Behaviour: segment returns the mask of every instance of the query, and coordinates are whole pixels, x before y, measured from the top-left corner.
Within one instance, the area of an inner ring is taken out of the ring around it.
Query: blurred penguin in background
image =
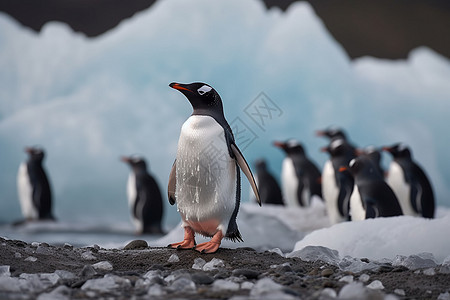
[[[327,147],[322,148],[322,152],[326,152],[330,154],[330,159],[325,164],[322,174],[322,191],[327,210],[327,214],[332,225],[341,222],[349,220],[350,199],[354,186],[354,181],[353,177],[348,170],[339,171],[341,166],[347,166],[354,157],[355,159],[355,148],[353,147],[343,139],[333,139]]]
[[[163,206],[161,193],[157,183],[153,177],[148,173],[146,162],[143,157],[135,156],[128,157],[124,156],[120,159],[131,167],[131,172],[128,179],[127,189],[128,203],[131,210],[131,216],[137,232],[139,234],[159,234],[163,233],[161,225],[163,214]]]
[[[285,204],[289,206],[297,206],[306,207],[310,205],[313,196],[316,196],[322,199],[321,176],[319,169],[307,156],[303,147],[299,142],[293,139],[291,139],[285,142],[274,142],[275,146],[283,150],[286,155],[282,167],[282,190]]]
[[[274,177],[269,171],[267,167],[266,161],[264,159],[260,159],[254,162],[256,173],[256,182],[259,192],[261,202],[265,204],[269,204],[284,205],[284,204],[280,187],[277,181]],[[251,197],[254,201],[252,202],[257,202],[255,197],[251,191]]]
[[[317,136],[322,137],[328,138],[330,143],[334,141],[335,140],[344,140],[347,145],[351,148],[356,149],[356,147],[351,143],[347,137],[347,135],[344,131],[343,129],[336,127],[328,127],[327,129],[321,130],[317,130],[316,133]]]
[[[52,195],[49,180],[43,166],[43,160],[45,156],[44,150],[39,147],[26,147],[25,151],[28,155],[28,160],[22,163],[19,168],[17,180],[18,192],[19,199],[22,213],[26,221],[45,220],[54,220],[52,212]]]
[[[384,180],[383,176],[376,168],[376,166],[368,156],[363,155],[351,160],[348,166],[342,166],[339,171],[343,172],[348,170],[354,176],[355,185],[351,197],[351,205],[350,207],[352,219],[354,221],[362,220],[371,218],[397,216],[402,215],[402,210],[394,193],[387,183]]]
[[[388,152],[393,155],[393,160],[390,165],[386,180],[396,194],[405,215],[420,216],[427,218],[433,218],[435,210],[435,201],[432,186],[427,176],[421,167],[413,160],[411,150],[404,144],[398,143],[391,146],[383,147],[383,150]]]
[[[385,172],[381,164],[381,160],[382,156],[381,154],[381,150],[377,148],[374,146],[368,146],[364,148],[357,148],[356,150],[356,154],[359,158],[359,156],[364,156],[368,158],[373,164],[375,168],[374,170],[377,171],[384,179],[385,173]]]

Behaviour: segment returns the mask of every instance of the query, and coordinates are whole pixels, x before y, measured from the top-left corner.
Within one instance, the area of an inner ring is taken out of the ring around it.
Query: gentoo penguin
[[[267,167],[266,161],[264,159],[260,159],[255,162],[256,173],[256,177],[255,177],[259,192],[261,201],[261,203],[267,204],[271,204],[284,205],[284,204],[280,187],[277,181],[269,171]]]
[[[310,204],[312,196],[317,196],[322,198],[321,185],[321,175],[319,170],[315,164],[306,156],[303,146],[297,141],[292,139],[285,142],[274,142],[275,146],[281,149],[285,152],[286,156],[283,162],[282,169],[282,187],[284,199],[288,206],[297,206],[306,207]]]
[[[224,117],[222,101],[218,93],[208,84],[197,82],[189,84],[171,83],[170,87],[179,91],[188,99],[193,108],[193,113],[182,126],[178,144],[177,155],[170,174],[168,186],[168,197],[171,204],[177,203],[177,209],[181,216],[185,233],[183,242],[169,244],[170,248],[185,249],[194,248],[198,251],[204,253],[213,253],[217,251],[224,237],[236,241],[243,241],[237,226],[236,219],[239,208],[241,191],[239,166],[247,177],[255,194],[258,203],[261,204],[256,184],[247,162],[235,143],[234,137],[230,126]],[[196,245],[194,232],[212,238],[209,242]]]
[[[352,202],[356,203],[360,203],[355,207],[351,207],[352,211],[352,220],[359,220],[378,217],[386,217],[402,215],[402,210],[395,194],[386,182],[373,163],[367,156],[361,156],[351,160],[348,167],[344,166],[340,168],[340,173],[349,170],[354,177],[355,181],[356,190],[353,190],[352,196],[355,200]]]
[[[374,165],[377,172],[384,177],[385,173],[382,166],[381,165],[381,153],[380,149],[379,149],[374,146],[368,146],[364,148],[357,148],[356,151],[356,155],[359,156],[364,156],[368,158]]]
[[[435,204],[433,190],[427,176],[421,167],[413,160],[411,151],[405,144],[394,144],[394,145],[382,148],[393,155],[393,160],[390,165],[386,181],[392,188],[396,194],[405,215],[420,216],[427,218],[434,218]]]
[[[17,178],[18,194],[22,213],[26,220],[54,220],[52,212],[52,194],[48,178],[42,164],[45,154],[43,149],[38,147],[28,147],[24,149],[28,156],[28,160],[20,165]]]
[[[120,159],[129,165],[132,171],[129,176],[127,187],[128,202],[131,212],[132,219],[138,233],[150,233],[152,234],[163,233],[161,226],[161,222],[163,214],[163,206],[161,193],[156,180],[148,173],[146,161],[142,157],[134,156],[128,157],[124,156]]]
[[[327,129],[321,130],[317,130],[316,133],[317,136],[325,137],[329,139],[330,143],[335,140],[340,139],[344,140],[348,146],[354,149],[356,149],[356,148],[348,139],[346,134],[343,129],[336,127],[328,127]]]
[[[322,152],[329,152],[330,158],[324,167],[322,174],[322,192],[331,224],[335,224],[341,222],[349,220],[349,214],[350,198],[353,188],[354,183],[353,176],[347,171],[339,172],[339,167],[348,165],[351,160],[355,157],[355,149],[343,139],[335,139],[326,147],[322,148]]]

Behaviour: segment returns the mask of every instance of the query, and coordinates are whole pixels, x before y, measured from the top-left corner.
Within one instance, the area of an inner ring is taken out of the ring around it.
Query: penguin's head
[[[284,142],[277,141],[273,142],[273,145],[281,149],[287,154],[299,154],[304,155],[305,152],[303,147],[301,143],[294,139],[290,139]]]
[[[391,153],[394,158],[411,158],[412,156],[411,150],[405,144],[401,143],[398,143],[391,146],[386,146],[382,148],[385,151]]]
[[[179,91],[188,99],[192,106],[195,111],[199,111],[218,110],[219,112],[223,112],[222,100],[216,90],[209,85],[204,83],[198,82],[188,84],[176,83],[174,82],[169,85],[170,87]]]
[[[380,149],[375,147],[376,146],[371,145],[364,148],[359,148],[355,149],[356,155],[357,156],[366,156],[373,159],[375,161],[379,161],[381,160],[381,156]]]
[[[340,138],[345,140],[346,138],[346,136],[344,132],[341,128],[335,127],[329,127],[329,128],[322,130],[317,130],[316,133],[317,136],[322,136],[326,137],[330,139],[335,139]]]
[[[257,171],[258,172],[265,171],[267,169],[267,165],[265,160],[261,158],[261,159],[256,160],[254,163],[255,167]]]
[[[147,165],[145,159],[139,156],[134,155],[132,156],[123,156],[119,159],[123,162],[126,163],[132,168],[134,172],[146,172],[147,168]]]
[[[29,159],[32,161],[37,161],[41,162],[44,159],[45,153],[43,149],[40,147],[34,146],[32,147],[27,147],[24,149],[27,154],[29,155]]]

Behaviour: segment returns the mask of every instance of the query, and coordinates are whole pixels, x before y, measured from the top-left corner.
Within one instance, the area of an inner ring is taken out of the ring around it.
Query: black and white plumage
[[[208,84],[198,82],[189,84],[171,83],[170,86],[184,94],[193,107],[193,113],[182,126],[178,144],[176,159],[171,170],[168,187],[168,197],[171,204],[177,203],[177,207],[182,219],[182,225],[185,230],[185,238],[183,242],[169,245],[174,248],[191,248],[195,245],[194,234],[196,232],[213,238],[210,242],[197,245],[195,249],[201,252],[213,253],[217,250],[223,237],[240,242],[242,238],[237,226],[236,219],[239,208],[241,191],[239,166],[249,180],[257,200],[260,204],[259,195],[254,178],[246,161],[237,146],[230,126],[224,117],[222,101],[218,93]]]
[[[26,221],[27,220],[54,220],[52,212],[52,195],[49,180],[42,164],[45,154],[43,149],[39,147],[28,147],[24,149],[28,156],[28,160],[20,165],[17,178],[18,194],[22,213]]]
[[[321,174],[317,166],[308,158],[302,145],[297,141],[292,139],[285,142],[274,142],[275,146],[283,150],[286,155],[282,167],[282,187],[284,199],[287,206],[295,206],[308,207],[313,196],[316,196],[322,199],[321,181]]]
[[[268,170],[266,161],[263,159],[259,159],[254,163],[256,171],[256,177],[255,177],[259,192],[261,201],[261,203],[268,204],[284,205],[282,194],[280,187],[277,181],[272,174]]]
[[[144,158],[137,156],[128,157],[124,156],[120,159],[131,167],[131,172],[128,179],[127,188],[128,203],[131,211],[131,216],[137,232],[142,233],[158,234],[163,232],[161,225],[164,210],[161,193],[156,180],[148,172],[146,162]]]
[[[427,218],[433,218],[435,211],[435,201],[432,187],[427,175],[421,167],[413,160],[411,150],[406,145],[399,143],[382,149],[392,154],[393,160],[390,165],[386,180],[396,194],[405,215],[420,216]]]
[[[355,157],[355,149],[343,139],[333,139],[327,147],[322,148],[322,152],[329,152],[330,158],[325,164],[322,174],[322,193],[326,206],[329,219],[332,225],[341,222],[349,220],[350,199],[354,185],[354,180],[352,175],[347,171],[339,172],[340,167],[348,165],[351,160]]]
[[[402,210],[396,196],[377,169],[375,164],[366,156],[360,156],[350,161],[349,166],[347,167],[341,167],[340,171],[349,170],[354,177],[355,181],[355,188],[352,193],[353,203],[359,203],[358,207],[351,207],[352,211],[352,220],[361,220],[371,218],[397,216],[402,215]]]
[[[381,153],[381,149],[378,148],[374,146],[368,146],[364,148],[360,148],[356,149],[356,155],[359,156],[364,156],[368,158],[374,165],[375,166],[375,170],[383,177],[385,176],[385,173],[381,164],[381,157],[382,159]]]

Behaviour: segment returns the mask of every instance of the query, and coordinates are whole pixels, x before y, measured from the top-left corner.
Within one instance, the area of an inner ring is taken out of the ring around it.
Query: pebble
[[[232,275],[239,277],[239,276],[243,276],[247,278],[248,279],[257,279],[260,274],[260,272],[248,269],[236,269],[232,271]]]
[[[83,277],[90,277],[96,274],[98,274],[97,273],[93,267],[92,265],[85,265],[81,271],[80,272],[80,276]]]
[[[198,272],[200,273],[196,273],[191,276],[193,282],[197,284],[208,285],[214,282],[214,278],[202,272]]]
[[[134,240],[129,243],[122,249],[126,250],[130,250],[143,249],[148,247],[148,243],[146,241],[142,240]]]
[[[108,271],[112,271],[113,270],[113,266],[110,262],[106,261],[102,261],[92,265],[92,267],[96,270]]]
[[[321,271],[321,276],[326,277],[327,277],[331,276],[334,272],[333,270],[329,268],[326,268]]]
[[[365,283],[369,281],[370,277],[368,274],[361,274],[359,277],[359,281]]]
[[[339,282],[352,283],[354,281],[354,277],[352,275],[349,275],[345,276],[339,279]]]
[[[95,260],[97,259],[90,250],[86,251],[85,251],[81,253],[81,257],[86,260]]]
[[[25,261],[36,262],[37,260],[37,258],[32,256],[30,256],[26,258]]]
[[[394,293],[400,296],[405,296],[406,294],[404,290],[402,289],[396,289],[395,288]]]

